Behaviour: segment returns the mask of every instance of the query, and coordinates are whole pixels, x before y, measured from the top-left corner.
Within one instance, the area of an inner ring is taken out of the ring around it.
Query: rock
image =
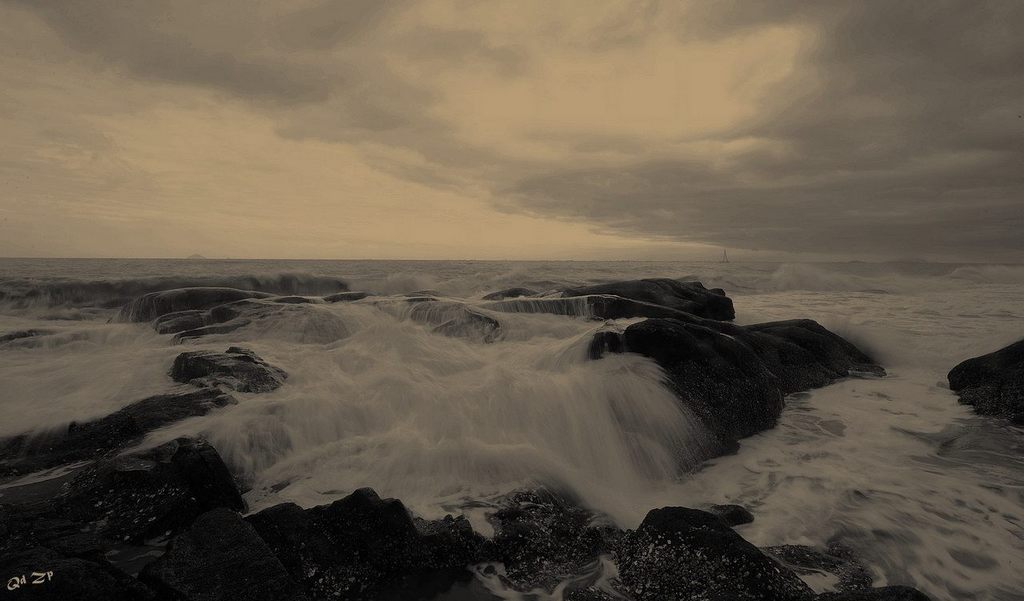
[[[198,386],[225,386],[239,392],[268,392],[281,386],[288,374],[282,369],[269,365],[251,350],[238,347],[230,347],[223,353],[208,351],[192,351],[181,353],[175,360],[170,372],[171,378],[177,382],[188,383]]]
[[[623,601],[621,594],[613,595],[609,593],[593,587],[570,590],[565,593],[564,597],[564,601]],[[631,598],[626,598],[627,601]]]
[[[1024,425],[1024,339],[992,353],[966,360],[952,369],[948,375],[950,389],[957,393],[962,404],[972,405],[977,413],[1004,418],[1016,424]]]
[[[653,278],[609,283],[568,289],[563,292],[563,297],[571,297],[591,295],[612,295],[631,300],[663,306],[701,317],[720,320],[731,320],[736,317],[732,302],[721,289],[707,289],[700,282],[692,281],[685,282],[666,278]]]
[[[250,601],[297,601],[306,599],[299,586],[252,527],[235,512],[226,508],[217,508],[198,516],[193,525],[172,540],[165,555],[143,569],[140,579],[155,589],[173,598],[188,601],[230,601],[243,599]]]
[[[402,503],[394,499],[381,499],[372,489],[361,489],[331,504],[304,510],[291,503],[274,506],[246,518],[294,578],[307,588],[311,597],[350,599],[374,598],[380,591],[393,589],[423,573],[445,574],[460,571],[477,560],[482,539],[474,533],[464,518],[441,520],[417,526]]]
[[[347,302],[351,302],[363,299],[372,296],[366,292],[342,292],[323,297],[323,301],[328,303]]]
[[[482,297],[483,300],[490,301],[502,300],[510,298],[535,296],[540,293],[536,291],[528,288],[520,287],[514,287],[490,293]]]
[[[830,383],[837,379],[860,373],[884,374],[884,370],[851,344],[810,320],[796,320],[744,326],[689,316],[684,319],[650,319],[630,325],[621,335],[621,341],[615,341],[616,332],[600,332],[590,346],[591,358],[605,352],[634,352],[654,359],[666,372],[667,383],[676,395],[692,409],[718,438],[724,449],[733,448],[737,440],[774,426],[783,407],[785,395]]]
[[[154,592],[130,576],[118,570],[100,558],[90,559],[65,556],[50,549],[34,546],[0,558],[0,575],[3,579],[5,599],[33,601],[151,601],[156,599]]]
[[[218,390],[204,389],[194,391],[153,396],[131,404],[124,408],[97,420],[70,424],[65,431],[55,434],[22,435],[0,440],[0,476],[23,474],[84,460],[89,460],[126,447],[138,441],[148,432],[189,417],[204,415],[218,408],[237,403],[234,398]]]
[[[804,575],[826,573],[830,574],[836,579],[835,590],[839,592],[860,591],[871,587],[873,580],[870,570],[856,560],[850,550],[838,545],[832,544],[825,550],[799,545],[785,545],[768,547],[763,550],[797,573]]]
[[[152,324],[153,328],[160,334],[172,334],[203,327],[206,323],[205,318],[207,312],[199,310],[187,310],[167,314],[156,318]]]
[[[727,526],[732,527],[754,522],[754,517],[750,511],[743,506],[732,504],[717,504],[710,506],[709,512],[719,517]]]
[[[16,340],[27,338],[42,336],[50,333],[49,331],[33,329],[26,330],[15,331],[0,335],[0,344],[4,344]]]
[[[282,304],[315,304],[321,302],[323,300],[304,296],[291,295],[289,296],[281,296],[268,299],[271,302]]]
[[[9,507],[8,527],[12,530],[5,544],[17,545],[27,541],[52,547],[59,545],[82,551],[83,545],[108,549],[115,544],[142,544],[151,539],[157,539],[185,528],[200,514],[217,507],[225,507],[239,511],[244,510],[245,504],[227,468],[215,450],[203,440],[179,439],[149,450],[97,462],[75,474],[54,497],[41,502]]]
[[[378,303],[378,307],[391,312],[400,317],[405,317],[422,324],[432,326],[432,331],[445,336],[471,338],[489,343],[498,339],[501,334],[501,325],[499,321],[474,307],[461,302],[438,300],[432,297],[407,297],[399,304],[389,301]]]
[[[902,586],[890,586],[853,592],[837,593],[824,593],[817,598],[821,601],[931,601],[929,597],[914,588]]]
[[[516,589],[524,592],[539,588],[551,591],[570,574],[579,574],[601,554],[609,551],[619,532],[613,528],[593,526],[594,514],[550,492],[541,490],[515,493],[504,501],[504,506],[490,517],[495,527],[495,536],[489,541],[487,554],[491,560],[505,564],[507,581]]]
[[[222,287],[191,287],[166,290],[145,294],[132,300],[123,307],[119,313],[118,318],[123,321],[148,322],[166,314],[184,311],[205,309],[231,302],[246,299],[271,297],[269,293]]]
[[[597,319],[620,319],[640,317],[670,317],[689,320],[690,315],[682,311],[661,305],[628,299],[611,295],[589,295],[564,298],[519,298],[493,302],[481,305],[481,307],[489,310],[512,313],[545,313]]]
[[[710,601],[728,601],[742,599],[755,599],[767,601],[802,601],[814,598],[811,589],[792,572],[783,568],[722,523],[717,516],[697,510],[678,507],[668,507],[650,511],[638,529],[625,535],[618,549],[619,569],[623,590],[640,601],[663,601],[667,599],[704,599]]]

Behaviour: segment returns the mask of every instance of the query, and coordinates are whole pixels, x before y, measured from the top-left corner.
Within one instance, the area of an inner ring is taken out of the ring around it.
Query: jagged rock
[[[799,574],[812,574],[824,572],[832,575],[836,578],[835,590],[839,592],[858,591],[870,588],[873,581],[871,571],[857,561],[850,550],[834,544],[823,550],[800,545],[785,545],[768,547],[763,550]]]
[[[685,319],[649,319],[629,326],[621,335],[614,332],[600,332],[590,347],[591,358],[606,352],[634,352],[654,359],[665,370],[668,384],[675,394],[693,410],[719,439],[724,450],[734,446],[737,440],[774,426],[783,407],[785,395],[830,383],[840,378],[863,373],[882,375],[885,371],[854,346],[811,320],[795,320],[743,326],[689,316]]]
[[[288,374],[282,369],[269,365],[251,350],[238,347],[230,347],[223,353],[208,351],[192,351],[181,353],[175,360],[170,372],[171,378],[179,382],[188,383],[198,386],[225,386],[239,392],[268,392],[281,386]]]
[[[701,317],[719,320],[731,320],[736,317],[732,302],[722,289],[706,289],[701,282],[691,281],[686,282],[665,278],[653,278],[609,283],[568,289],[563,292],[563,297],[571,297],[593,295],[612,295],[631,300],[663,306]]]
[[[184,601],[230,601],[242,599],[250,601],[298,601],[306,599],[300,587],[291,577],[271,550],[250,525],[235,512],[226,508],[217,508],[200,515],[189,529],[175,537],[171,542],[165,555],[143,569],[140,579],[158,591]]]
[[[717,516],[697,510],[678,507],[668,507],[650,511],[638,529],[625,535],[619,546],[618,560],[622,589],[640,601],[663,601],[667,599],[702,599],[710,601],[730,601],[744,599],[770,601],[806,601],[814,598],[811,589],[792,572],[783,568],[722,523]]]
[[[139,440],[148,432],[185,418],[204,415],[216,409],[237,402],[233,397],[213,388],[201,390],[153,396],[131,404],[105,417],[87,422],[70,424],[64,432],[25,435],[0,440],[0,476],[23,474],[84,460],[89,460],[126,447]]]
[[[351,302],[363,299],[371,296],[370,293],[364,292],[341,292],[339,293],[323,297],[323,300],[328,303],[347,302]]]
[[[0,575],[3,579],[5,599],[33,601],[152,601],[156,599],[154,592],[130,576],[118,570],[100,558],[90,558],[68,557],[47,548],[35,546],[0,557]]]
[[[122,307],[118,318],[124,321],[143,322],[151,321],[164,315],[185,311],[205,309],[244,299],[271,297],[269,293],[221,287],[188,287],[149,293],[134,299]]]
[[[929,597],[914,588],[902,586],[889,586],[852,592],[838,593],[824,593],[818,597],[819,601],[931,601]]]
[[[141,544],[150,539],[157,539],[186,527],[201,513],[217,507],[226,507],[239,511],[244,510],[245,504],[227,468],[215,450],[203,440],[179,439],[149,450],[97,462],[80,470],[63,487],[60,493],[43,501],[8,507],[7,526],[11,531],[2,544],[15,546],[28,542],[50,546],[63,545],[65,550],[78,552],[91,548],[109,548],[116,543]]]
[[[488,543],[488,557],[505,564],[507,582],[519,591],[527,591],[537,588],[552,590],[569,574],[579,573],[602,553],[609,551],[618,534],[614,528],[593,525],[594,514],[548,491],[528,491],[514,494],[505,500],[504,506],[491,516],[496,535]]]
[[[708,511],[717,516],[729,527],[734,527],[740,525],[751,523],[754,521],[754,516],[749,510],[742,506],[733,504],[716,504],[709,507]]]
[[[972,405],[977,413],[1005,418],[1016,424],[1024,424],[1024,339],[992,353],[966,360],[952,369],[948,375],[950,389],[957,393],[962,404]]]
[[[529,288],[519,287],[510,288],[490,293],[482,297],[483,300],[491,301],[502,300],[511,298],[536,296],[538,292]]]
[[[372,599],[378,591],[391,590],[423,573],[446,574],[461,570],[477,560],[482,539],[474,533],[464,518],[448,519],[417,526],[402,503],[394,499],[381,499],[372,489],[361,489],[331,504],[304,510],[293,504],[276,505],[246,518],[294,578],[305,586],[313,598]]]

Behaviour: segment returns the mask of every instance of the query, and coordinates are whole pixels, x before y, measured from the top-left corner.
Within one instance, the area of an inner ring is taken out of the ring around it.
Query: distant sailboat
[[[722,258],[720,262],[723,263],[728,263],[730,262],[728,257],[727,252],[724,248],[723,251]]]

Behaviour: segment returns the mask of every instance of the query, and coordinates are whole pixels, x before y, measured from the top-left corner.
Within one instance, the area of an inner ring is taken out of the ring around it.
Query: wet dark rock
[[[824,593],[818,597],[819,601],[931,601],[927,595],[913,588],[902,586],[889,586],[852,592],[838,593]]]
[[[205,318],[206,312],[199,310],[187,310],[163,315],[155,319],[152,324],[157,333],[162,334],[173,334],[203,327],[206,323]]]
[[[293,295],[289,296],[283,296],[271,298],[268,301],[281,304],[314,304],[322,301],[319,299],[302,296]]]
[[[205,309],[244,299],[271,297],[269,293],[221,287],[192,287],[190,288],[179,288],[149,293],[133,299],[122,308],[118,316],[122,321],[148,322],[167,314],[185,311]]]
[[[230,347],[223,353],[208,351],[192,351],[181,353],[175,360],[170,372],[171,378],[178,382],[189,383],[198,386],[225,386],[238,392],[268,392],[281,386],[287,377],[287,372],[265,362],[251,350],[238,347]]]
[[[364,292],[343,292],[323,297],[323,300],[328,303],[347,302],[351,302],[363,299],[371,296],[370,293]]]
[[[763,550],[797,573],[803,575],[826,573],[830,574],[836,579],[835,590],[839,592],[858,591],[870,588],[874,579],[869,569],[857,561],[852,551],[842,546],[834,544],[823,550],[801,545],[785,545],[768,547]]]
[[[634,352],[654,359],[665,370],[668,384],[675,394],[695,412],[718,438],[724,450],[731,448],[737,440],[774,426],[783,407],[785,395],[825,385],[843,377],[866,373],[881,375],[885,372],[854,346],[811,320],[795,320],[744,326],[689,316],[684,319],[649,319],[629,326],[621,336],[621,343],[614,343],[614,332],[602,332],[600,341],[595,340],[591,347],[592,358],[606,349],[612,352]]]
[[[492,301],[521,297],[531,297],[540,294],[536,291],[528,288],[520,287],[514,287],[490,293],[482,297],[483,300]]]
[[[70,557],[44,547],[32,546],[7,555],[0,555],[0,576],[3,580],[5,599],[33,601],[149,601],[157,599],[154,592],[130,576],[118,570],[99,557],[92,558]],[[12,578],[19,578],[13,585]]]
[[[432,327],[432,331],[446,336],[470,338],[490,343],[498,339],[501,334],[501,325],[498,320],[473,307],[461,302],[437,300],[433,298],[424,298],[412,297],[403,300],[413,304],[407,314],[410,319]],[[381,303],[379,307],[387,307],[389,303]]]
[[[372,489],[361,489],[331,504],[304,510],[293,504],[276,505],[246,518],[294,578],[305,586],[313,598],[363,599],[375,597],[375,591],[392,590],[404,581],[414,581],[417,574],[427,573],[446,574],[475,562],[482,539],[474,533],[464,518],[417,524],[400,501],[393,499],[381,499]]]
[[[1004,418],[1016,424],[1024,425],[1024,339],[992,353],[966,360],[952,369],[948,375],[950,389],[957,393],[962,404],[974,406],[976,413]]]
[[[662,601],[666,599],[701,599],[720,601],[751,599],[770,601],[804,601],[814,598],[811,589],[792,572],[783,568],[729,528],[715,515],[697,510],[678,507],[669,507],[650,511],[638,529],[625,535],[618,548],[619,571],[623,590],[640,601]]]
[[[505,500],[504,506],[490,517],[495,527],[495,535],[488,543],[487,558],[504,563],[508,583],[517,590],[528,591],[537,588],[552,590],[569,574],[579,574],[601,554],[609,551],[620,533],[615,528],[594,524],[594,514],[555,494],[543,490],[515,493]]]
[[[690,315],[680,310],[656,304],[609,295],[588,295],[586,296],[559,298],[518,298],[492,302],[482,306],[489,310],[512,313],[543,313],[600,319],[617,319],[641,317],[671,317],[689,320]]]
[[[84,460],[91,460],[139,441],[148,432],[186,418],[204,415],[218,408],[237,403],[233,397],[214,388],[153,396],[131,404],[103,418],[83,423],[72,423],[64,431],[29,435],[25,434],[0,440],[0,477],[27,473]]]
[[[139,579],[169,597],[189,601],[227,601],[244,599],[250,601],[299,601],[307,598],[271,550],[250,525],[235,512],[226,508],[218,508],[200,515],[190,527],[172,540],[165,555],[143,569]]]
[[[749,510],[742,506],[733,504],[717,504],[709,507],[708,511],[717,516],[728,526],[733,527],[754,522],[754,516]]]
[[[701,317],[719,320],[733,320],[735,316],[732,300],[727,297],[723,289],[706,289],[701,282],[691,281],[682,281],[665,278],[653,278],[609,283],[568,289],[563,292],[563,297],[571,297],[593,295],[611,295],[635,301],[659,305]]]
[[[62,545],[67,552],[82,552],[91,548],[110,548],[115,544],[142,544],[151,539],[157,539],[186,527],[200,514],[218,506],[243,511],[245,504],[229,471],[216,451],[206,442],[195,439],[179,439],[150,450],[96,462],[82,469],[64,484],[60,493],[45,501],[8,506],[10,535],[3,543],[14,545],[27,542],[53,547]]]
[[[4,344],[16,340],[41,336],[49,334],[49,331],[33,329],[26,330],[15,331],[4,334],[0,334],[0,344]]]
[[[613,595],[605,591],[592,587],[584,588],[567,591],[563,597],[564,601],[623,601],[624,597],[620,594]],[[627,596],[625,599],[629,599]]]

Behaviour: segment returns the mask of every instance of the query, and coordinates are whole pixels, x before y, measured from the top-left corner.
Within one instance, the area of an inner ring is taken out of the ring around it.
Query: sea
[[[1024,600],[1024,432],[999,419],[976,416],[947,389],[946,374],[956,363],[1024,338],[1024,266],[938,263],[550,262],[252,260],[0,259],[0,334],[31,328],[47,334],[0,343],[0,436],[61,429],[73,421],[97,418],[147,396],[180,389],[167,375],[174,357],[184,350],[246,346],[290,374],[285,385],[272,393],[236,394],[239,404],[153,432],[142,447],[190,434],[206,436],[242,480],[252,512],[287,500],[307,507],[330,502],[367,485],[427,518],[464,513],[484,535],[490,531],[484,515],[503,494],[525,487],[545,486],[561,491],[623,527],[635,527],[652,507],[736,503],[750,508],[756,519],[737,531],[755,545],[843,543],[864,560],[880,585],[913,584],[937,600]],[[791,396],[776,428],[743,440],[737,453],[710,459],[704,427],[664,388],[658,365],[630,353],[588,361],[586,349],[593,332],[610,325],[581,316],[522,313],[498,313],[502,334],[493,341],[440,335],[402,312],[365,302],[307,305],[234,332],[179,344],[145,324],[121,321],[117,308],[140,293],[185,286],[222,286],[319,296],[347,288],[384,298],[422,291],[472,305],[494,290],[521,285],[543,293],[570,286],[646,277],[694,280],[727,290],[741,324],[810,317],[855,343],[889,371],[884,379],[847,379],[821,389]]]

